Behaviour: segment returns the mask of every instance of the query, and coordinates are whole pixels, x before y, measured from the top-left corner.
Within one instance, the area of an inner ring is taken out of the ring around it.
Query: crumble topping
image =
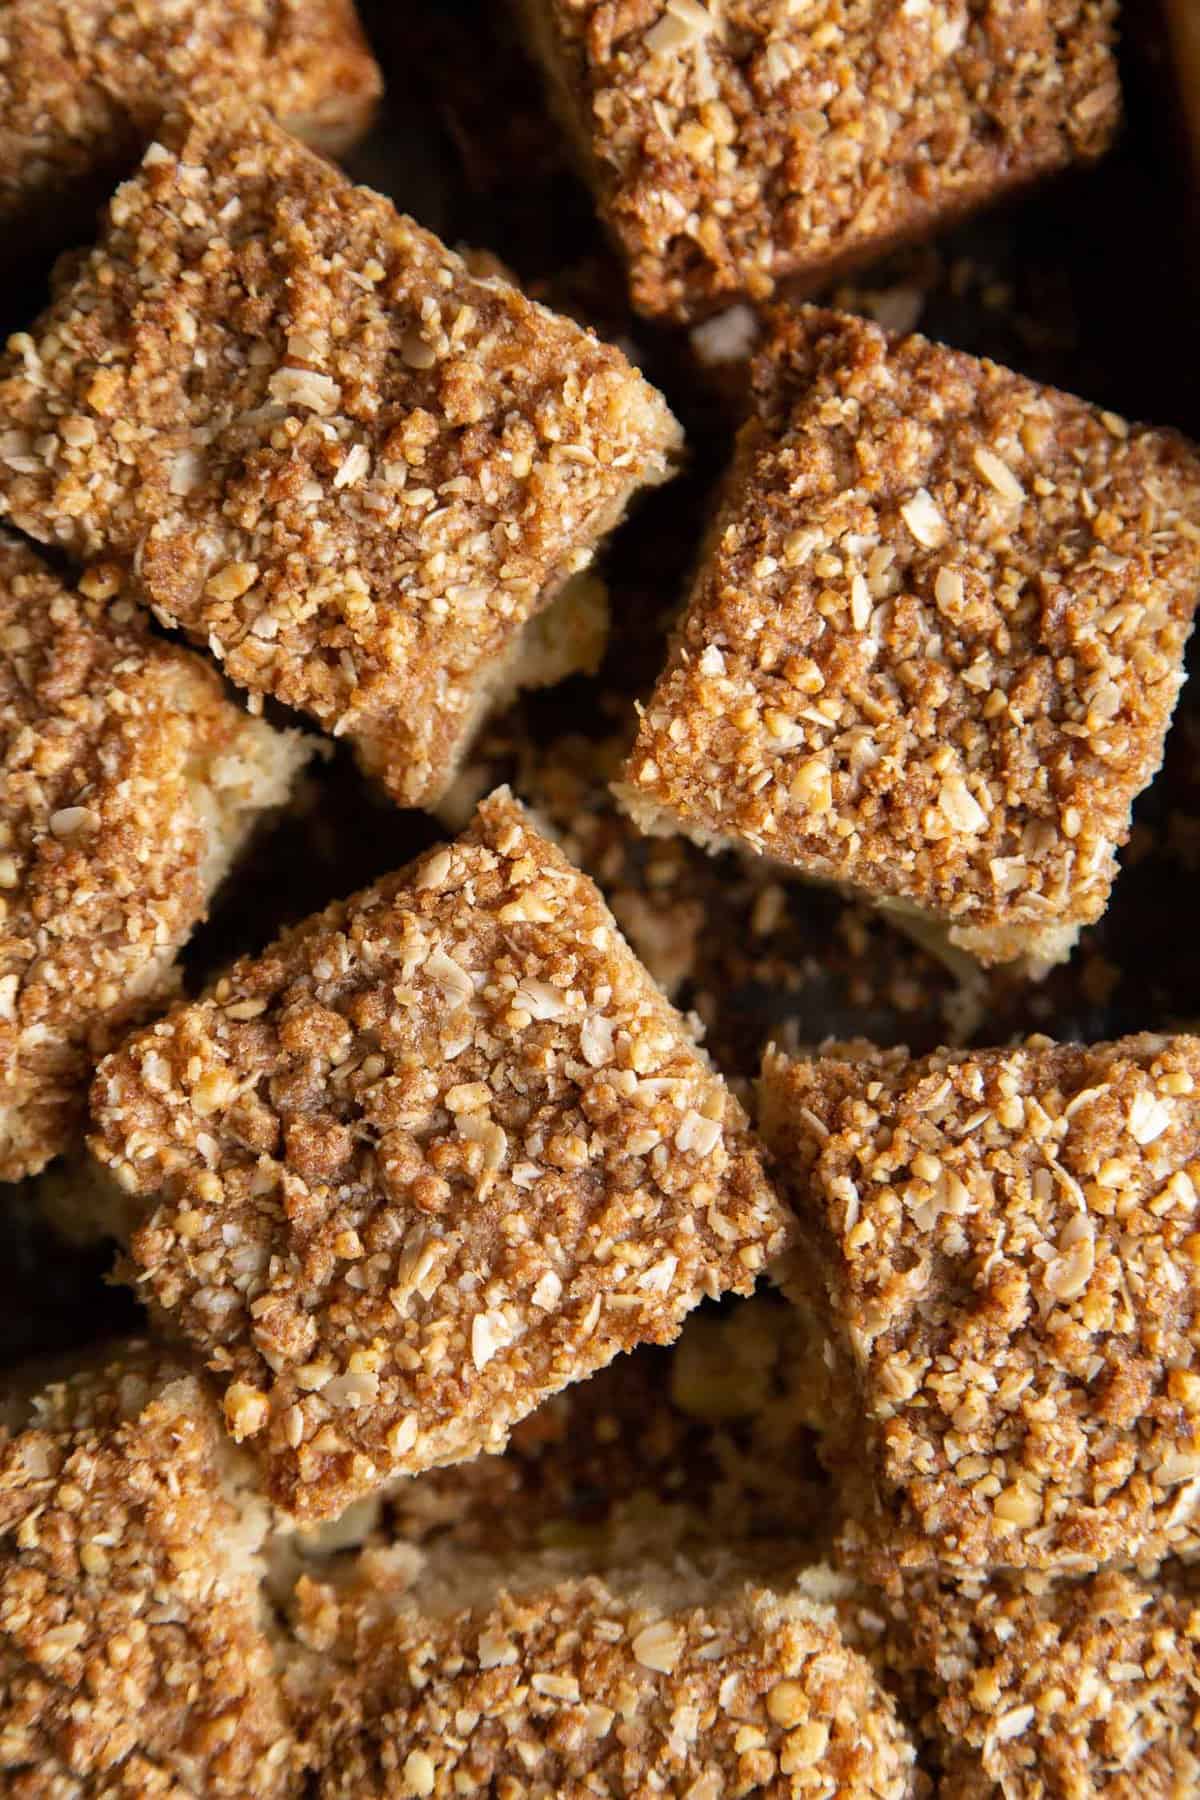
[[[0,1431],[0,1771],[14,1800],[83,1793],[143,1800],[145,1796],[283,1797],[297,1792],[300,1762],[276,1679],[274,1651],[262,1625],[257,1550],[267,1530],[267,1510],[227,1477],[228,1449],[217,1405],[185,1365],[151,1346],[128,1345],[111,1360],[44,1389],[12,1432]]]
[[[607,224],[628,261],[635,303],[647,313],[695,318],[740,295],[765,300],[785,276],[816,286],[850,261],[866,261],[899,241],[933,233],[959,214],[1108,147],[1121,114],[1114,56],[1116,0],[1060,0],[1018,9],[992,0],[936,0],[901,7],[874,0],[707,0],[520,0],[519,11]]]
[[[241,961],[204,998],[140,1033],[101,1066],[94,1087],[94,1151],[128,1191],[145,1197],[145,1220],[132,1236],[130,1276],[163,1323],[191,1339],[223,1377],[230,1429],[263,1449],[272,1497],[302,1518],[328,1517],[384,1479],[502,1447],[511,1426],[547,1397],[641,1341],[668,1342],[703,1296],[749,1289],[790,1238],[790,1221],[765,1181],[740,1108],[620,936],[600,896],[501,790],[483,803],[467,835],[292,931],[260,958]]]
[[[112,561],[130,570],[157,616],[211,650],[239,686],[309,712],[327,731],[352,738],[365,763],[403,804],[429,804],[443,788],[492,698],[520,673],[523,628],[585,567],[639,485],[665,480],[681,435],[663,400],[617,351],[494,277],[479,279],[432,235],[288,137],[265,116],[223,104],[167,124],[137,173],[113,198],[105,238],[69,275],[33,330],[14,335],[0,369],[0,512],[33,536],[100,565],[91,578],[104,583]],[[593,637],[583,632],[581,661],[594,656]]]
[[[118,597],[107,605],[69,588],[29,549],[0,533],[0,1066],[0,1178],[9,1182],[38,1169],[81,1137],[87,1083],[101,1054],[175,989],[174,955],[205,914],[210,897],[263,809],[281,804],[310,746],[246,716],[226,698],[219,680],[195,655],[152,638],[136,608]]]
[[[295,1598],[295,1627],[303,1642],[347,1671],[313,1710],[322,1800],[373,1795],[445,1796],[492,1790],[517,1800],[542,1794],[665,1792],[712,1800],[724,1794],[843,1795],[849,1800],[905,1800],[913,1791],[913,1751],[865,1661],[843,1643],[832,1611],[806,1597],[802,1577],[785,1596],[732,1569],[716,1577],[654,1568],[576,1577],[548,1558],[510,1567],[461,1561],[440,1572],[448,1592],[425,1595],[421,1583],[437,1587],[438,1565],[418,1571],[410,1598],[411,1562],[393,1565],[387,1555],[365,1555],[354,1579],[340,1587],[301,1579]]]
[[[1200,1782],[1196,1697],[1199,1668],[1200,1619],[1195,1571],[1171,1563],[1154,1579],[1110,1569],[1073,1581],[1008,1574],[960,1590],[910,1582],[888,1600],[891,1622],[886,1656],[894,1664],[910,1663],[921,1685],[921,1732],[943,1765],[940,1792],[952,1800],[1094,1800],[1142,1800],[1146,1795],[1184,1796]]]
[[[233,8],[221,0],[176,0],[170,5],[134,0],[7,0],[0,46],[0,218],[41,230],[46,213],[57,219],[73,185],[101,178],[134,156],[170,105],[185,102],[199,106],[233,93],[266,106],[291,131],[332,154],[349,148],[368,126],[382,83],[350,0],[240,0]]]
[[[1026,956],[1042,968],[1068,954],[1078,930],[1104,911],[1134,799],[1159,767],[1200,585],[1200,460],[1174,433],[1141,428],[993,365],[913,337],[897,339],[852,316],[807,309],[780,319],[771,354],[776,396],[743,431],[724,500],[666,668],[647,707],[619,792],[643,829],[680,829],[712,845],[742,844],[806,875],[845,884],[906,920],[943,927],[951,946],[991,963]]]
[[[816,1362],[824,1362],[830,1459],[845,1487],[844,1553],[874,1568],[934,1566],[955,1572],[1003,1565],[1065,1571],[1194,1551],[1200,1486],[1200,1373],[1197,1362],[1200,1239],[1195,1218],[1200,1167],[1200,1039],[1144,1035],[1088,1048],[1035,1039],[1012,1051],[939,1052],[918,1062],[862,1047],[806,1063],[768,1054],[761,1087],[761,1129],[797,1207],[803,1242],[784,1279],[819,1322]]]

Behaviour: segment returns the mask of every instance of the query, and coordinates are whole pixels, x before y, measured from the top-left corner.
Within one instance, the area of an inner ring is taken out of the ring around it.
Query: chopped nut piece
[[[709,847],[745,846],[806,875],[843,884],[949,957],[962,951],[990,964],[1023,958],[1029,973],[1044,973],[1104,911],[1135,797],[1155,773],[1183,673],[1183,653],[1200,589],[1200,457],[1173,433],[1137,428],[1120,437],[1085,403],[917,337],[894,339],[864,320],[809,308],[781,317],[761,367],[762,413],[743,430],[720,517],[666,669],[646,710],[618,794],[635,821],[650,832],[684,831]]]
[[[148,1346],[129,1344],[110,1361],[7,1406],[13,1432],[0,1434],[0,1763],[0,1782],[13,1794],[104,1794],[118,1800],[143,1800],[148,1794],[286,1797],[299,1792],[301,1761],[278,1686],[274,1649],[261,1624],[262,1547],[270,1524],[267,1508],[251,1497],[228,1445],[213,1398],[185,1365]]]
[[[812,286],[907,239],[930,235],[956,217],[1076,161],[1093,159],[1108,147],[1119,119],[1120,95],[1114,56],[1116,0],[1057,0],[1032,10],[957,0],[910,0],[904,7],[871,0],[665,0],[628,0],[621,7],[595,0],[515,0],[527,38],[550,83],[552,98],[629,268],[635,303],[645,312],[693,319],[743,296],[759,302],[788,276]]]
[[[0,216],[13,242],[21,240],[15,224],[39,232],[62,218],[64,188],[85,187],[121,168],[159,124],[164,110],[181,101],[202,105],[234,93],[268,107],[291,132],[333,155],[349,148],[368,126],[382,84],[350,0],[240,0],[234,9],[224,0],[175,0],[169,5],[141,5],[135,0],[8,0],[3,13],[4,46],[0,66]],[[94,424],[87,416],[63,424],[73,443],[90,442]]]
[[[296,1667],[290,1684],[318,1768],[320,1800],[365,1800],[403,1794],[669,1794],[709,1798],[744,1791],[750,1732],[763,1769],[788,1754],[810,1775],[811,1791],[857,1800],[908,1800],[913,1792],[913,1751],[867,1662],[843,1640],[835,1615],[803,1571],[777,1592],[749,1567],[733,1562],[711,1573],[683,1565],[669,1573],[651,1565],[584,1575],[578,1559],[551,1555],[504,1560],[399,1550],[364,1551],[351,1575],[335,1585],[301,1578],[291,1600],[292,1627],[313,1653],[311,1665]],[[397,1788],[388,1773],[397,1750],[406,1785]],[[771,1703],[785,1689],[790,1697],[783,1723]]]
[[[667,1674],[673,1671],[682,1652],[683,1645],[680,1635],[670,1620],[659,1620],[646,1626],[633,1638],[631,1647],[636,1661],[643,1667]]]
[[[1195,1227],[1194,1177],[1200,1175],[1200,1109],[1172,1092],[1176,1075],[1200,1073],[1200,1038],[1143,1036],[1087,1048],[1034,1039],[1015,1051],[941,1052],[911,1064],[902,1052],[838,1051],[809,1063],[768,1055],[761,1085],[761,1127],[799,1211],[802,1243],[783,1280],[813,1317],[813,1375],[827,1395],[828,1462],[844,1485],[846,1553],[874,1569],[936,1566],[951,1573],[998,1566],[1077,1570],[1197,1551],[1200,1443],[1183,1384],[1200,1370],[1200,1274],[1186,1247]],[[1161,1131],[1143,1144],[1132,1128],[1148,1101],[1165,1109]]]
[[[0,1181],[37,1171],[81,1136],[87,1082],[100,1054],[175,989],[174,955],[204,916],[212,896],[263,810],[282,803],[308,750],[303,740],[245,716],[224,696],[220,682],[196,656],[152,638],[135,608],[117,599],[104,604],[72,591],[32,552],[0,533],[0,822],[4,844],[0,949]]]
[[[518,687],[547,683],[596,660],[596,583],[575,581],[638,487],[665,479],[681,435],[662,398],[615,349],[496,278],[479,279],[438,240],[287,136],[266,117],[222,103],[193,120],[177,118],[110,206],[107,231],[29,333],[13,338],[0,369],[0,415],[29,452],[0,459],[0,515],[81,558],[121,559],[157,616],[212,651],[237,684],[309,712],[326,730],[352,739],[369,769],[405,804],[430,804],[442,791],[486,710]],[[64,417],[96,420],[97,441],[73,450],[56,429]],[[417,322],[431,350],[417,361],[397,354]]]
[[[547,1396],[641,1341],[667,1342],[703,1296],[752,1288],[755,1274],[788,1243],[791,1224],[764,1180],[739,1107],[622,939],[599,895],[501,791],[482,805],[473,828],[453,845],[298,928],[258,959],[241,962],[205,997],[137,1036],[103,1064],[94,1086],[95,1152],[124,1185],[145,1197],[146,1222],[130,1243],[139,1293],[198,1346],[254,1412],[252,1445],[266,1458],[272,1495],[301,1518],[328,1517],[383,1479],[501,1447],[511,1426]],[[611,1059],[597,1067],[582,1054],[584,1025],[601,1010],[612,1026]],[[238,1129],[239,1096],[254,1091],[273,1126],[248,1147]],[[336,1248],[350,1232],[363,1253],[347,1263]],[[267,1004],[244,1023],[235,1004],[252,997]],[[520,995],[557,999],[534,1010],[516,1003]],[[331,1402],[329,1380],[356,1379]],[[223,1099],[207,1103],[214,1077],[225,1084]],[[256,1430],[260,1395],[271,1417]]]

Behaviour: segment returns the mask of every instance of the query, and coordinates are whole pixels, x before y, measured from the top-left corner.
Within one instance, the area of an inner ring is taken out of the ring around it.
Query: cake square
[[[350,0],[238,0],[174,0],[171,5],[146,5],[137,0],[9,0],[4,9],[4,43],[0,66],[0,220],[41,236],[61,227],[63,208],[80,202],[134,160],[166,110],[183,103],[203,106],[223,96],[238,95],[266,106],[289,131],[332,155],[348,149],[367,128],[383,85]],[[8,255],[23,242],[19,234],[9,242]]]
[[[915,1793],[913,1748],[866,1661],[845,1643],[832,1609],[810,1591],[804,1570],[774,1586],[752,1567],[729,1555],[716,1568],[648,1563],[590,1573],[553,1553],[513,1561],[437,1551],[425,1556],[400,1548],[366,1552],[340,1583],[301,1578],[292,1600],[292,1628],[313,1659],[293,1664],[295,1704],[317,1769],[320,1800],[467,1793],[570,1795],[660,1793],[712,1800],[724,1794],[841,1795],[850,1800],[907,1800]]]
[[[1195,1218],[1200,1167],[1200,1038],[1140,1036],[1086,1048],[1034,1038],[1015,1050],[944,1051],[910,1064],[902,1053],[836,1052],[808,1063],[768,1054],[761,1083],[761,1130],[799,1215],[801,1246],[784,1275],[785,1286],[816,1319],[814,1364],[824,1365],[828,1460],[842,1486],[844,1551],[878,1573],[893,1568],[1078,1570],[1196,1551],[1200,1486],[1200,1244]]]
[[[202,1793],[227,1800],[294,1795],[301,1785],[301,1759],[287,1720],[260,1598],[268,1509],[240,1484],[217,1403],[185,1365],[148,1345],[126,1344],[95,1366],[4,1408],[12,1430],[0,1429],[0,1779],[13,1797],[92,1794],[130,1800]]]
[[[742,434],[725,495],[666,668],[647,706],[624,777],[621,799],[644,830],[681,830],[714,847],[748,847],[803,875],[841,884],[943,949],[991,963],[1022,959],[1034,974],[1068,955],[1079,930],[1104,911],[1135,797],[1159,767],[1200,585],[1200,457],[1174,433],[1138,427],[989,363],[843,315],[808,308],[783,321],[771,353],[778,381]]]
[[[1196,1695],[1200,1674],[1200,1610],[1195,1569],[1170,1563],[1153,1580],[1115,1570],[1055,1582],[1010,1574],[956,1589],[921,1582],[891,1604],[899,1627],[888,1648],[910,1658],[928,1702],[920,1723],[943,1770],[938,1792],[949,1800],[1042,1800],[1046,1795],[1136,1800],[1148,1795],[1181,1796],[1195,1792],[1200,1781]]]
[[[282,803],[311,746],[296,733],[282,733],[238,710],[200,657],[152,637],[139,610],[118,596],[105,601],[69,588],[28,548],[0,532],[0,1180],[15,1181],[81,1140],[89,1079],[101,1054],[175,991],[174,955],[206,913],[210,899],[263,810]]]
[[[526,35],[610,232],[628,263],[635,304],[645,312],[687,320],[742,295],[759,302],[787,277],[812,288],[908,239],[931,235],[968,211],[1073,163],[1091,161],[1109,146],[1121,113],[1114,55],[1116,0],[1063,0],[1017,8],[992,0],[937,0],[899,7],[868,0],[823,0],[819,7],[780,0],[663,0],[517,0]]]
[[[787,1214],[766,1183],[740,1107],[621,938],[600,895],[501,790],[484,802],[465,836],[292,931],[259,958],[240,961],[205,997],[135,1036],[101,1066],[93,1090],[94,1152],[127,1190],[144,1197],[144,1220],[132,1234],[130,1276],[160,1322],[193,1342],[223,1379],[229,1426],[263,1452],[271,1497],[300,1519],[328,1518],[386,1479],[502,1447],[511,1427],[544,1399],[640,1342],[668,1342],[703,1296],[747,1290],[791,1236]]]
[[[663,400],[616,350],[494,277],[482,279],[428,233],[299,144],[263,114],[225,103],[165,125],[136,176],[116,193],[102,243],[71,270],[33,331],[15,335],[0,366],[0,515],[82,560],[105,558],[133,572],[155,614],[211,650],[238,685],[304,710],[335,735],[346,735],[402,804],[429,804],[441,793],[483,713],[514,687],[556,677],[595,654],[595,633],[569,617],[548,634],[544,609],[585,566],[640,484],[664,480],[681,435]]]

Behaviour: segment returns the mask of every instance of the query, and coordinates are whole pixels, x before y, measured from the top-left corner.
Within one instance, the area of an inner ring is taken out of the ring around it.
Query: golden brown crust
[[[510,1427],[546,1397],[641,1341],[668,1341],[704,1295],[747,1290],[790,1237],[788,1217],[766,1184],[740,1108],[625,944],[600,896],[501,791],[482,805],[470,832],[398,875],[300,926],[261,958],[238,963],[207,997],[137,1036],[102,1066],[94,1087],[95,1151],[127,1187],[157,1201],[132,1243],[139,1292],[227,1378],[226,1411],[233,1431],[263,1445],[273,1496],[303,1517],[330,1516],[389,1474],[410,1473],[502,1445]]]
[[[948,928],[951,944],[986,961],[1057,960],[1105,907],[1134,797],[1155,772],[1183,673],[1182,655],[1200,588],[1200,459],[1175,434],[1138,428],[988,363],[842,315],[805,308],[781,329],[776,349],[776,397],[744,431],[713,546],[703,562],[667,668],[647,708],[625,775],[623,801],[641,823],[748,846],[808,875],[849,884],[868,898]]]
[[[832,1612],[805,1599],[800,1586],[787,1599],[735,1573],[706,1583],[661,1572],[581,1578],[526,1566],[514,1591],[506,1591],[503,1570],[491,1568],[491,1596],[438,1613],[423,1608],[419,1580],[413,1600],[388,1603],[386,1562],[365,1560],[357,1592],[303,1580],[297,1594],[296,1627],[302,1640],[348,1672],[319,1697],[314,1727],[322,1800],[493,1793],[514,1800],[553,1795],[579,1800],[599,1794],[658,1794],[702,1800],[751,1793],[782,1800],[836,1793],[846,1800],[908,1800],[914,1753],[867,1664],[843,1643]]]
[[[262,1628],[255,1552],[267,1522],[226,1490],[221,1463],[227,1452],[218,1407],[193,1375],[163,1352],[132,1345],[115,1360],[43,1392],[23,1430],[0,1436],[0,1777],[12,1800],[224,1796],[228,1800],[289,1795],[297,1789],[299,1759],[277,1684],[273,1651]]]
[[[795,1200],[807,1242],[795,1259],[803,1300],[819,1302],[843,1400],[830,1419],[832,1457],[845,1483],[847,1553],[886,1566],[1079,1568],[1194,1551],[1200,1483],[1200,1243],[1195,1216],[1200,1168],[1200,1039],[1143,1036],[1087,1048],[1034,1039],[1015,1051],[939,1052],[914,1064],[875,1057],[859,1062],[765,1060],[760,1125],[785,1182],[796,1170]]]
[[[0,514],[80,557],[113,556],[132,566],[155,613],[211,649],[238,684],[310,712],[327,730],[353,738],[367,764],[405,804],[430,802],[445,784],[489,694],[519,651],[520,629],[583,567],[638,485],[664,479],[680,434],[664,403],[619,352],[495,278],[479,280],[436,239],[286,136],[264,116],[218,105],[196,122],[174,121],[112,203],[108,232],[30,334],[17,334],[0,369]]]
[[[904,239],[931,233],[950,219],[1011,189],[1108,148],[1120,116],[1120,92],[1113,54],[1116,0],[1061,0],[1013,6],[990,0],[943,0],[903,9],[874,0],[823,0],[818,10],[783,0],[569,0],[519,0],[529,38],[550,76],[556,101],[598,195],[602,211],[629,263],[635,303],[648,313],[690,318],[742,293],[761,301],[784,276],[813,284]]]
[[[68,588],[31,551],[0,534],[0,1052],[0,1180],[17,1180],[68,1147],[80,1131],[88,1081],[97,1061],[131,1023],[151,1012],[174,989],[173,956],[203,916],[216,884],[262,805],[278,804],[306,751],[301,742],[247,717],[225,697],[219,680],[195,655],[153,639],[136,609],[120,599],[107,606]]]
[[[168,6],[141,0],[10,0],[4,10],[0,76],[0,218],[10,230],[18,219],[40,229],[39,213],[62,210],[64,190],[105,176],[133,158],[171,104],[203,105],[235,93],[266,106],[292,131],[331,153],[349,148],[367,127],[382,85],[350,0],[241,0],[233,8],[223,0],[187,0]]]

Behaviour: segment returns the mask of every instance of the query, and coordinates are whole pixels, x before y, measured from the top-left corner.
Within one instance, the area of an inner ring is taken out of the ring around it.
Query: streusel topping
[[[197,1343],[225,1380],[230,1428],[264,1449],[274,1497],[302,1517],[330,1516],[383,1479],[501,1447],[511,1426],[549,1395],[642,1341],[668,1341],[703,1296],[747,1290],[790,1237],[789,1219],[765,1181],[740,1108],[624,942],[600,896],[501,790],[482,805],[471,831],[400,874],[300,926],[260,958],[238,963],[205,998],[147,1029],[102,1065],[94,1087],[95,1151],[127,1188],[146,1197],[146,1222],[132,1237],[133,1278],[162,1319]]]
[[[309,748],[296,734],[282,734],[240,712],[201,658],[153,638],[137,608],[118,598],[108,605],[66,586],[36,555],[7,535],[0,537],[0,1178],[11,1181],[40,1168],[81,1134],[87,1085],[97,1061],[127,1028],[172,994],[174,955],[204,914],[214,888],[262,809],[280,803]]]
[[[1154,774],[1183,675],[1183,653],[1200,590],[1200,458],[1175,434],[1140,428],[983,361],[846,316],[807,308],[782,324],[774,346],[776,398],[743,432],[724,503],[666,670],[649,702],[625,775],[624,801],[641,823],[744,844],[797,869],[948,924],[951,943],[993,962],[1033,949],[1053,961],[1105,907],[1134,797]]]
[[[843,1642],[831,1610],[808,1599],[800,1582],[786,1597],[731,1571],[714,1581],[652,1567],[581,1579],[545,1564],[478,1566],[475,1603],[465,1594],[471,1570],[455,1568],[458,1608],[424,1606],[419,1577],[411,1599],[387,1593],[393,1575],[386,1555],[366,1558],[349,1589],[303,1580],[296,1596],[296,1626],[304,1642],[347,1671],[330,1696],[319,1685],[315,1725],[322,1800],[398,1793],[443,1797],[470,1791],[518,1796],[669,1792],[710,1800],[722,1794],[761,1792],[797,1799],[837,1793],[849,1800],[906,1800],[913,1791],[913,1751],[866,1662]]]
[[[294,1795],[301,1763],[275,1678],[274,1652],[262,1624],[256,1549],[266,1530],[266,1509],[227,1490],[222,1471],[227,1448],[217,1405],[187,1368],[151,1346],[128,1346],[113,1360],[48,1389],[36,1401],[22,1430],[0,1433],[0,1768],[7,1791],[15,1796],[102,1794],[123,1800],[210,1795],[225,1800]]]
[[[770,1055],[764,1066],[761,1127],[795,1198],[804,1240],[790,1277],[801,1300],[820,1314],[833,1374],[828,1430],[850,1517],[845,1546],[884,1565],[1077,1569],[1195,1550],[1200,1484],[1200,1240],[1195,1221],[1200,1167],[1200,1039],[1143,1035],[1093,1047],[1057,1046],[1038,1038],[1012,1051],[941,1052],[910,1065],[898,1053],[792,1062]]]
[[[82,559],[115,558],[132,569],[156,615],[213,651],[237,684],[307,711],[331,732],[353,738],[367,764],[405,804],[434,799],[518,649],[520,629],[583,567],[640,484],[665,479],[680,433],[663,400],[617,351],[497,278],[478,279],[438,240],[253,112],[216,105],[195,120],[171,124],[111,205],[107,233],[31,331],[13,336],[0,371],[0,514]]]
[[[859,260],[1073,161],[1093,159],[1109,145],[1120,115],[1120,91],[1113,55],[1116,0],[1056,0],[1016,9],[997,0],[932,0],[900,7],[887,0],[665,0],[520,0],[528,37],[552,78],[554,98],[597,191],[604,216],[629,261],[635,302],[647,312],[693,317],[740,293],[761,301],[788,275],[816,283],[850,259]]]
[[[101,177],[132,160],[167,108],[184,102],[199,106],[233,93],[262,104],[298,135],[331,152],[347,148],[367,126],[382,85],[350,0],[239,0],[236,6],[213,0],[6,0],[0,44],[0,218],[42,230],[38,212],[59,212],[73,184]]]

